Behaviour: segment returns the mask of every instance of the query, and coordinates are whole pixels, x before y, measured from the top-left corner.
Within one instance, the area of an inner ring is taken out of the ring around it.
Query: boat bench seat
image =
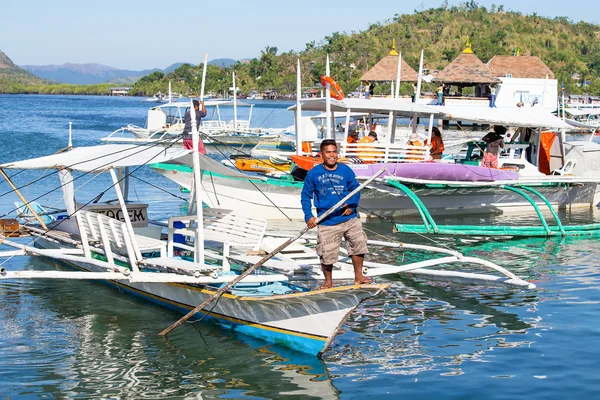
[[[159,251],[161,256],[165,257],[167,244],[165,242],[145,236],[134,235],[135,243],[132,242],[129,232],[125,223],[102,214],[83,210],[79,210],[75,215],[79,227],[79,231],[84,252],[87,257],[91,257],[90,245],[100,244],[106,256],[109,263],[114,263],[114,257],[113,252],[118,254],[127,255],[133,268],[136,262],[142,259],[141,252],[155,251]]]

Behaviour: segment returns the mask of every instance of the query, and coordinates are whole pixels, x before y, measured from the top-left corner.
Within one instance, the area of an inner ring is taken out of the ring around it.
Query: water
[[[600,299],[600,253],[597,239],[547,239],[427,238],[393,235],[389,224],[375,221],[365,224],[372,238],[442,245],[497,262],[539,286],[535,291],[464,286],[396,278],[377,280],[394,285],[383,296],[365,302],[350,318],[321,360],[203,323],[183,325],[164,340],[156,334],[181,316],[175,312],[145,302],[98,283],[69,281],[0,281],[0,398],[173,398],[324,399],[393,398],[440,399],[597,398],[600,388],[597,377]],[[72,120],[74,145],[99,144],[99,138],[128,123],[143,124],[148,105],[131,98],[60,96],[0,96],[1,163],[49,154],[67,146],[68,122]],[[141,181],[133,180],[132,196],[152,203],[150,214],[156,218],[184,207],[177,186],[144,168],[136,174],[169,192],[158,192]],[[287,127],[293,122],[286,103],[258,102],[253,112],[254,126]],[[59,185],[53,175],[22,190],[28,198],[39,197],[43,206],[59,206],[60,196],[45,194]],[[56,268],[50,261],[31,258],[14,258],[3,265],[11,270]],[[0,215],[12,210],[17,199],[5,182],[0,183]],[[569,221],[600,221],[598,209],[562,212]],[[77,195],[86,200],[109,180],[101,177],[83,185]],[[20,186],[51,171],[9,172]],[[500,216],[460,218],[460,223],[495,223]],[[393,263],[399,255],[380,252],[369,257]],[[508,220],[522,223],[524,217],[510,216]]]

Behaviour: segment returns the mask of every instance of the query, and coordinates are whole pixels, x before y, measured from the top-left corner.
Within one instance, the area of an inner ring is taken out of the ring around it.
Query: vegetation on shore
[[[424,50],[424,64],[431,70],[441,70],[461,52],[469,37],[476,55],[485,63],[495,55],[511,55],[518,49],[521,55],[537,55],[553,70],[559,83],[563,82],[568,94],[600,94],[600,26],[584,22],[575,23],[564,17],[549,18],[505,10],[503,6],[482,7],[472,0],[457,6],[449,6],[447,0],[439,7],[402,15],[397,14],[388,21],[373,24],[363,32],[333,33],[319,42],[309,42],[301,52],[292,51],[278,55],[276,47],[267,46],[258,58],[226,68],[208,65],[205,93],[227,95],[232,84],[231,73],[236,71],[236,83],[242,92],[274,90],[282,94],[294,93],[296,84],[296,62],[300,59],[302,70],[302,84],[304,88],[318,85],[319,77],[325,73],[326,54],[330,57],[332,75],[347,93],[360,85],[360,76],[374,65],[390,51],[392,39],[396,39],[397,47],[403,57],[413,68],[418,69],[420,51]],[[174,91],[184,94],[199,94],[203,66],[185,64],[168,74],[156,72],[140,79],[133,86],[131,94],[149,96],[158,92],[167,93],[169,80]],[[84,86],[80,93],[104,94],[95,86]],[[7,91],[0,76],[0,92]],[[401,90],[408,95],[412,89],[408,85]],[[375,92],[389,90],[381,84]],[[28,92],[42,93],[41,85],[38,91],[25,88]],[[55,86],[73,86],[72,91],[79,85],[50,85]],[[571,78],[576,72],[579,78]]]

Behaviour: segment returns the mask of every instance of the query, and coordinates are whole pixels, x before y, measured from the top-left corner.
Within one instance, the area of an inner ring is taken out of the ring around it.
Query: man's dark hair
[[[336,147],[336,151],[337,149],[337,144],[335,140],[333,139],[326,139],[322,141],[320,145],[320,152],[323,153],[326,146],[333,145]]]
[[[200,104],[201,103],[197,100],[193,100],[193,105],[195,108],[199,108]]]

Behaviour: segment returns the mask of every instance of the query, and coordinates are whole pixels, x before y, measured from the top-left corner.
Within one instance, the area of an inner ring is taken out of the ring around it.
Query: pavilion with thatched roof
[[[442,83],[446,88],[445,93],[448,93],[450,86],[457,86],[457,93],[460,97],[464,88],[471,87],[475,87],[475,91],[474,95],[477,97],[485,96],[488,92],[488,85],[496,84],[501,82],[473,52],[469,40],[462,53],[433,78],[433,82]]]
[[[555,75],[551,69],[537,56],[495,56],[487,63],[487,67],[495,77],[525,78],[532,79],[555,79]]]
[[[392,45],[392,49],[389,54],[382,59],[365,73],[360,77],[361,81],[376,82],[387,82],[396,81],[398,69],[398,59],[399,55],[395,47],[395,39]],[[417,82],[419,74],[402,59],[401,64],[401,73],[400,82]]]

